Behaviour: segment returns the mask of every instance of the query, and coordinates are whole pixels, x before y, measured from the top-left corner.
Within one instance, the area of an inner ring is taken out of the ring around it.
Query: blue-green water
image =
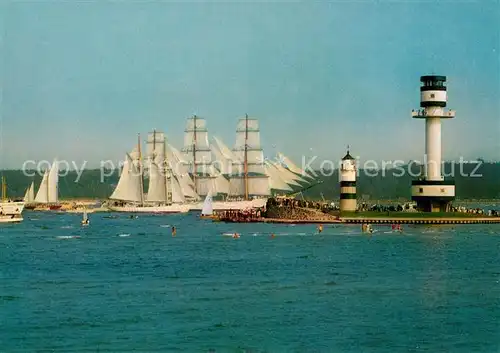
[[[404,234],[391,234],[389,227],[379,226],[373,236],[362,235],[359,226],[326,226],[320,235],[312,225],[227,224],[195,219],[195,215],[143,216],[133,220],[122,215],[117,219],[107,219],[105,214],[90,214],[91,224],[88,228],[80,228],[80,215],[27,213],[22,224],[0,226],[0,351],[5,352],[103,352],[108,351],[177,352],[498,352],[500,347],[500,225],[440,226],[406,227]],[[236,231],[242,235],[238,240],[221,234]],[[172,238],[169,225],[177,226],[177,236]]]

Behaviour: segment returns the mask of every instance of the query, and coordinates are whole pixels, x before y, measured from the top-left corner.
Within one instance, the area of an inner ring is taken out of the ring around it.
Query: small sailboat
[[[33,209],[36,207],[35,198],[34,185],[34,181],[32,181],[30,185],[27,189],[23,200],[25,204],[25,209]]]
[[[88,226],[90,222],[88,216],[87,212],[85,209],[83,212],[82,220],[81,222],[82,226]]]
[[[206,196],[204,202],[202,210],[200,216],[200,218],[209,218],[209,219],[214,217],[213,210],[213,205],[212,194],[211,189]]]
[[[59,203],[58,194],[58,175],[59,171],[58,166],[58,161],[55,159],[52,165],[49,170],[45,171],[40,185],[38,191],[35,196],[33,201],[37,206],[34,210],[58,210],[63,206]]]

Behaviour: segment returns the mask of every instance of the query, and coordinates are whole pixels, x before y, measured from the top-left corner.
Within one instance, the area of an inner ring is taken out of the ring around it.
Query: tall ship
[[[58,186],[59,178],[59,170],[58,161],[54,160],[50,168],[45,171],[38,189],[36,196],[34,190],[34,182],[32,182],[26,191],[24,201],[26,205],[26,209],[47,210],[59,210],[62,206],[59,201],[59,190]]]
[[[213,153],[213,149],[209,142],[206,119],[194,115],[193,117],[187,119],[187,123],[184,138],[184,146],[182,150],[184,154],[184,159],[188,166],[188,172],[190,177],[193,182],[193,190],[201,199],[210,193],[215,196],[218,195],[225,198],[229,192],[229,182],[220,172],[217,168],[217,160],[212,159]]]
[[[217,183],[213,186],[218,199],[211,202],[211,206],[214,211],[229,210],[240,210],[264,207],[268,198],[274,194],[287,193],[292,192],[294,187],[302,187],[300,182],[308,183],[306,180],[279,163],[266,160],[260,142],[260,132],[258,120],[254,118],[249,118],[247,114],[244,118],[239,119],[236,130],[236,139],[234,147],[230,149],[219,137],[213,137],[213,143],[209,146],[214,158],[212,162],[212,171],[220,178],[227,182],[224,194],[219,187]],[[192,206],[192,210],[201,210],[203,206],[202,202]],[[299,168],[294,165],[297,171]]]
[[[260,142],[260,133],[258,119],[250,118],[247,115],[238,121],[236,133],[236,141],[233,150],[234,159],[232,165],[232,172],[230,176],[230,190],[229,194],[232,199],[249,201],[247,200],[259,198],[263,199],[271,196],[271,192],[269,182],[269,177],[265,171],[264,155]]]
[[[138,140],[137,147],[131,152],[126,154],[119,180],[114,191],[110,197],[110,202],[107,207],[112,211],[121,212],[162,213],[184,213],[189,211],[190,207],[186,201],[178,179],[171,171],[167,162],[166,141],[164,133],[155,131],[148,135],[147,143],[148,147],[146,162],[148,167],[146,169],[142,157],[140,135],[138,135]],[[144,193],[145,169],[147,170],[148,184],[148,190],[147,194]]]
[[[0,223],[17,223],[23,221],[22,213],[24,208],[24,202],[17,202],[7,199],[7,185],[4,177],[2,175],[2,199],[0,203]]]

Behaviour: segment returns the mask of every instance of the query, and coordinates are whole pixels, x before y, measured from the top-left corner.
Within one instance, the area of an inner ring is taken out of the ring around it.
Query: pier
[[[500,224],[500,217],[430,217],[426,218],[422,217],[406,217],[402,218],[392,217],[343,217],[345,218],[333,219],[324,219],[320,220],[316,219],[297,219],[275,218],[256,218],[244,220],[235,220],[221,219],[220,221],[231,223],[265,223],[288,224],[389,224],[387,225],[396,224],[429,225],[464,224]]]
[[[439,225],[450,224],[491,224],[500,223],[500,217],[424,217],[414,217],[416,218],[408,217],[401,218],[385,217],[359,217],[353,218],[347,217],[340,219],[340,223],[353,224],[429,224]]]

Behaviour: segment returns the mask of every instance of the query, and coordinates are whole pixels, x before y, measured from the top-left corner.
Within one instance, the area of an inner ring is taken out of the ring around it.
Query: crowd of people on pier
[[[290,198],[270,198],[267,202],[267,209],[274,206],[280,207],[297,208],[303,208],[314,209],[325,212],[331,211],[336,209],[335,206],[331,203],[322,202],[314,201],[301,200]]]
[[[471,214],[485,215],[492,216],[498,216],[500,215],[500,211],[498,210],[486,210],[479,208],[467,208],[463,206],[458,206],[460,207],[452,207],[452,212],[464,213]]]
[[[232,222],[249,222],[256,221],[260,220],[264,213],[264,209],[260,208],[255,209],[241,210],[230,210],[219,212],[218,216],[221,221]]]

